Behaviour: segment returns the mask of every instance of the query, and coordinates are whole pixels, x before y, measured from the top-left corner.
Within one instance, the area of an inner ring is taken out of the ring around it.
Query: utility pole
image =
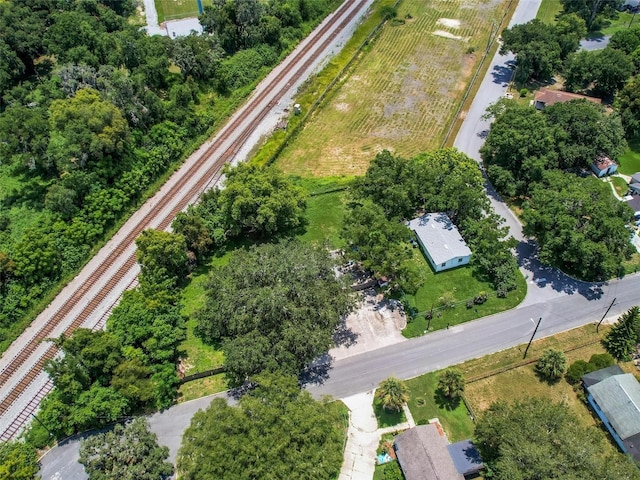
[[[529,342],[525,350],[524,354],[523,359],[525,359],[529,348],[533,340],[536,333],[541,322],[542,317],[540,317]]]
[[[39,423],[45,428],[51,437],[55,437],[54,433],[33,413],[29,414]]]
[[[614,298],[610,305],[604,314],[601,319],[598,323],[596,329],[596,333],[598,333],[599,327],[604,320],[606,316],[614,304],[617,298]]]

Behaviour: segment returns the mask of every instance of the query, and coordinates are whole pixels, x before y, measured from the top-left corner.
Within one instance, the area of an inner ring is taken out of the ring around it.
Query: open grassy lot
[[[197,17],[199,14],[197,0],[154,0],[158,16],[158,20],[160,23],[166,20],[172,20],[191,17]],[[212,0],[203,0],[203,5],[212,4]]]
[[[431,418],[438,418],[443,426],[451,442],[455,442],[469,438],[473,436],[474,424],[463,402],[451,403],[443,400],[441,396],[436,395],[439,372],[433,372],[410,380],[406,382],[410,392],[409,409],[417,424],[426,424]]]
[[[629,188],[627,183],[624,179],[620,177],[612,176],[611,179],[612,184],[616,192],[619,196],[624,196],[627,192]]]
[[[562,5],[560,0],[542,0],[541,4],[538,10],[536,18],[546,23],[556,23],[556,17],[562,10]]]
[[[636,138],[628,140],[629,149],[618,159],[619,163],[619,172],[628,175],[632,175],[640,171],[640,138]]]
[[[362,174],[375,154],[386,147],[407,157],[439,146],[482,51],[486,45],[492,18],[500,18],[508,2],[500,0],[461,2],[422,2],[415,0],[405,0],[399,7],[398,21],[386,24],[376,41],[362,56],[349,77],[305,126],[296,139],[280,156],[278,164],[284,171],[300,175],[318,176],[344,174],[353,175]]]
[[[497,298],[490,283],[479,279],[475,268],[471,265],[437,273],[433,271],[421,252],[416,247],[412,261],[412,268],[415,274],[423,283],[414,295],[406,295],[409,304],[415,308],[419,315],[411,321],[403,331],[403,335],[409,338],[422,335],[427,328],[428,323],[423,314],[433,309],[433,317],[429,325],[430,330],[437,330],[502,311],[515,307],[523,300],[526,293],[526,280],[519,274],[518,288],[508,294],[506,299]],[[468,309],[465,302],[484,292],[488,295],[487,302]],[[445,307],[443,303],[451,303],[456,305],[451,308]]]

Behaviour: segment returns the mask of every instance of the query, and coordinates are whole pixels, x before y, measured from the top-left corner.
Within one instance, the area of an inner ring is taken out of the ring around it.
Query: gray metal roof
[[[588,387],[588,390],[619,436],[623,440],[640,433],[640,385],[632,374],[623,374],[609,377],[592,386]]]
[[[640,172],[638,172],[631,176],[631,183],[640,183]]]
[[[448,445],[447,448],[456,468],[461,475],[469,475],[479,472],[484,466],[482,460],[478,451],[472,441],[468,439]]]
[[[619,375],[625,373],[618,364],[612,366],[597,370],[589,373],[582,376],[582,381],[585,387],[590,387],[600,382],[605,379],[615,375]]]
[[[428,213],[409,222],[408,226],[415,232],[433,260],[435,264],[441,264],[457,257],[471,256],[471,251],[458,231],[458,229],[444,212],[437,213]]]
[[[397,457],[406,480],[464,480],[464,478],[457,470],[447,448],[448,442],[435,424],[429,424],[414,427],[395,437],[394,445]]]

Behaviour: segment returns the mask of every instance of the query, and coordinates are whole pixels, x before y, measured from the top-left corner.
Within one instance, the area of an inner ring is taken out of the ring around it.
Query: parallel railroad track
[[[104,286],[90,298],[89,302],[72,320],[63,332],[68,335],[89,320],[122,279],[135,267],[136,261],[135,253],[126,252],[145,228],[166,229],[178,213],[197,197],[212,181],[219,178],[223,166],[232,159],[262,121],[296,81],[308,70],[316,58],[353,19],[369,0],[347,0],[323,25],[313,33],[307,44],[295,52],[271,82],[260,91],[241,109],[247,115],[237,115],[224,127],[211,144],[189,167],[178,171],[179,177],[168,195],[160,197],[155,205],[132,227],[125,234],[108,257],[90,275],[80,288],[76,290],[38,331],[0,373],[0,389],[6,390],[0,396],[0,418],[5,413],[42,371],[45,362],[58,354],[57,349],[52,343],[43,353],[35,351],[72,312],[110,268],[124,261]],[[23,411],[0,436],[4,440],[12,437],[29,418]],[[34,362],[27,373],[16,382],[14,378],[29,361]],[[39,390],[37,397],[42,395],[44,387]],[[13,385],[5,388],[11,379]],[[279,86],[286,79],[286,85]],[[163,216],[163,210],[170,208]],[[30,406],[35,399],[30,399]]]

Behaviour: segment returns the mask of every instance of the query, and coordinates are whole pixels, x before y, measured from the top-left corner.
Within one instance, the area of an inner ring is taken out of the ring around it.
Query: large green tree
[[[554,265],[584,280],[606,279],[618,273],[621,264],[631,253],[628,231],[625,226],[632,217],[630,208],[625,204],[616,200],[611,194],[609,186],[593,178],[583,178],[558,171],[550,171],[545,174],[544,181],[533,186],[530,198],[524,205],[523,219],[525,223],[524,231],[528,235],[536,238],[540,249],[539,258],[545,263]]]
[[[332,261],[325,249],[292,240],[277,244],[266,244],[235,252],[226,266],[213,268],[206,287],[206,305],[198,313],[197,333],[207,342],[221,342],[225,353],[227,377],[233,385],[243,384],[247,377],[263,370],[279,370],[295,374],[331,346],[333,333],[341,317],[347,314],[353,306],[352,296],[342,283],[336,279]]]
[[[567,360],[563,351],[555,349],[546,349],[536,364],[536,371],[545,379],[552,381],[558,380],[563,376],[567,369]]]
[[[437,389],[446,397],[450,399],[458,399],[464,393],[465,387],[465,381],[464,377],[460,371],[454,368],[450,368],[443,371],[439,376]]]
[[[182,445],[178,455],[177,468],[180,477],[186,480],[215,479],[243,480],[253,479],[276,480],[294,477],[303,480],[311,480],[335,478],[339,473],[343,458],[344,426],[345,419],[337,404],[315,401],[307,391],[301,391],[295,378],[269,375],[263,375],[256,378],[257,387],[241,398],[238,407],[230,407],[224,399],[215,399],[207,409],[196,413],[182,438]]]
[[[593,94],[610,99],[633,74],[635,68],[631,56],[618,49],[608,47],[602,50],[592,51],[581,51],[570,56],[567,60],[564,71],[565,81],[565,87],[571,91],[590,88]]]
[[[284,175],[273,168],[261,168],[252,165],[242,164],[236,167],[226,170],[225,188],[219,193],[218,204],[226,227],[231,235],[237,235],[241,232],[260,237],[267,237],[300,226],[305,205],[303,190],[293,185]]]
[[[141,266],[140,281],[143,290],[157,292],[167,289],[172,291],[186,275],[188,268],[188,261],[185,238],[180,234],[151,229],[146,229],[136,240],[138,262]]]
[[[625,361],[629,360],[633,351],[640,340],[640,307],[634,306],[622,315],[607,333],[603,341],[604,346],[609,354],[619,361]]]
[[[119,424],[109,431],[91,436],[81,442],[79,462],[84,466],[90,480],[157,480],[168,479],[173,473],[173,465],[167,461],[169,449],[158,445],[155,433],[150,432],[147,421],[140,417],[124,425]]]
[[[20,441],[4,441],[0,443],[0,480],[31,480],[39,477],[37,474],[39,470],[37,452],[32,446]]]
[[[636,480],[640,478],[640,472],[632,461],[617,453],[603,455],[603,444],[606,440],[601,430],[594,427],[584,427],[565,404],[550,402],[546,399],[533,398],[510,405],[503,402],[494,403],[478,420],[475,431],[475,442],[485,463],[497,480],[559,479],[566,480],[579,478],[618,479]]]

